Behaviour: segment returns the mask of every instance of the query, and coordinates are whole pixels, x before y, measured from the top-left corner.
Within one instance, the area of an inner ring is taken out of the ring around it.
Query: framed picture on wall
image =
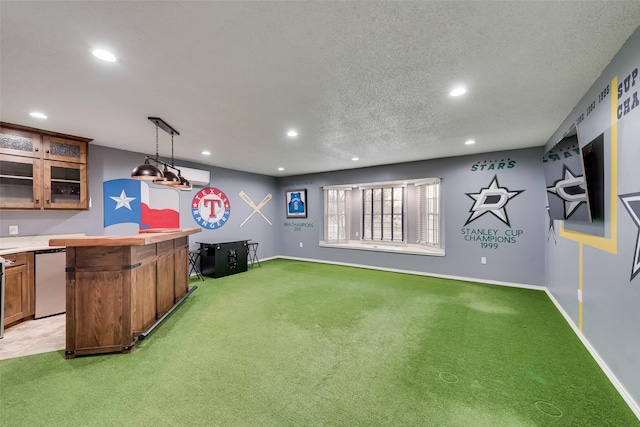
[[[286,190],[286,208],[287,218],[307,218],[307,199],[306,201],[307,189],[294,189],[292,190]]]

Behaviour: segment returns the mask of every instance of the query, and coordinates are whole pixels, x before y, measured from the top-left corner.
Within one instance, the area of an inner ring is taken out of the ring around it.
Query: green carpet
[[[118,426],[123,425],[184,426],[636,426],[640,424],[559,313],[543,292],[386,272],[277,259],[238,275],[203,281],[189,299],[130,354],[114,354],[64,359],[63,351],[0,361],[0,426]]]

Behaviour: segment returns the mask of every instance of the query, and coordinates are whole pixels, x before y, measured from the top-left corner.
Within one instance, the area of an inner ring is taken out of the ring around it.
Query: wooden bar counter
[[[200,232],[200,228],[189,229],[152,230],[131,236],[89,236],[53,239],[49,241],[49,246],[66,246],[66,358],[82,355],[115,352],[131,352],[137,340],[141,339],[169,313],[183,301],[194,288],[190,290],[188,284],[188,235]]]

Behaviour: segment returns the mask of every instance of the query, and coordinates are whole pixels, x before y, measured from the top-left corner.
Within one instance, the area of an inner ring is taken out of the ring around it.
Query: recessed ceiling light
[[[46,119],[47,117],[44,113],[38,112],[32,112],[28,114],[33,117],[42,119]]]
[[[206,151],[202,151],[202,155],[210,155],[211,153],[211,152],[204,150]]]
[[[354,157],[350,160],[354,161],[358,161],[360,159],[358,157]]]
[[[298,136],[298,132],[294,129],[291,129],[287,131],[287,136],[291,138],[294,138]]]
[[[468,139],[465,143],[466,145],[470,145],[475,144],[476,141],[471,139],[469,141]]]
[[[464,87],[460,86],[458,87],[456,87],[450,91],[450,96],[455,97],[463,95],[468,90]]]
[[[102,49],[96,49],[92,51],[93,55],[102,60],[108,62],[114,62],[117,60],[115,56],[112,53]]]
[[[283,167],[279,167],[278,170],[279,171],[284,171],[284,168]]]

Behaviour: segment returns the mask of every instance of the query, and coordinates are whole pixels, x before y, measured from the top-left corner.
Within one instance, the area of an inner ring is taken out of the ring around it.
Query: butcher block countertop
[[[59,249],[65,247],[50,246],[49,241],[51,239],[60,239],[77,238],[86,235],[82,233],[76,233],[74,234],[40,235],[34,236],[4,237],[0,238],[0,256],[8,255],[17,253],[51,249]]]
[[[52,246],[78,247],[107,246],[120,246],[145,245],[174,239],[186,236],[200,232],[201,228],[190,228],[188,229],[154,229],[141,231],[140,234],[125,236],[85,236],[65,238],[57,238],[49,240],[49,245]]]

